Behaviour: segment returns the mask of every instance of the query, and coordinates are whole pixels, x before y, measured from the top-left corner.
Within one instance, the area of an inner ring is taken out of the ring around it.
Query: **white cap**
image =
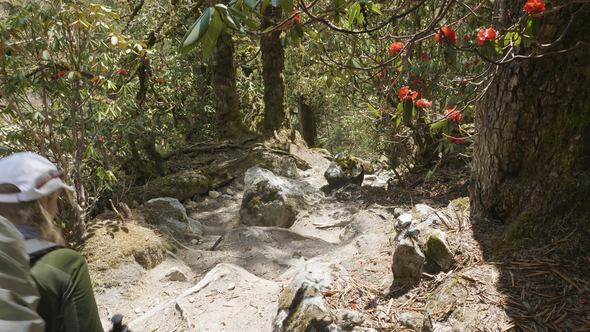
[[[4,158],[0,159],[0,184],[12,184],[19,188],[20,192],[16,193],[4,194],[0,193],[0,202],[7,203],[14,203],[32,201],[47,196],[60,189],[75,191],[71,187],[66,185],[62,180],[63,171],[45,158],[37,154],[29,152],[16,153]]]

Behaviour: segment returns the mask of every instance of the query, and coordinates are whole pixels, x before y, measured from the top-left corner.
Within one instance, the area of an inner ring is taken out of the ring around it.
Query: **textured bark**
[[[284,51],[280,37],[281,31],[279,29],[262,35],[261,40],[261,47],[263,67],[264,93],[264,100],[265,110],[263,124],[263,130],[266,134],[270,134],[275,130],[279,129],[283,123],[285,117],[284,106],[284,86],[282,74],[284,66]],[[261,26],[263,30],[274,24],[271,20],[278,20],[281,16],[281,8],[268,5],[264,11],[264,16]]]
[[[472,168],[471,200],[472,216],[512,222],[523,225],[551,223],[572,215],[583,221],[590,209],[588,198],[590,191],[590,84],[590,59],[587,48],[582,47],[576,51],[534,59],[515,62],[499,67],[485,98],[480,105],[475,123],[478,134]],[[586,6],[575,21],[565,39],[552,50],[572,48],[578,41],[590,42],[590,21],[586,19],[590,14],[590,6]],[[542,41],[555,39],[564,28],[572,11],[580,7],[572,6],[553,16],[549,16],[543,24],[540,36]]]
[[[220,36],[218,40],[213,58],[212,79],[213,92],[215,97],[215,102],[218,125],[219,130],[223,138],[236,138],[241,136],[246,131],[242,123],[242,118],[239,107],[239,99],[236,86],[236,69],[234,63],[234,44],[231,35],[224,32]]]
[[[316,133],[316,124],[314,110],[309,104],[307,104],[304,97],[300,95],[299,100],[299,115],[300,131],[303,138],[309,147],[313,147],[315,145]]]

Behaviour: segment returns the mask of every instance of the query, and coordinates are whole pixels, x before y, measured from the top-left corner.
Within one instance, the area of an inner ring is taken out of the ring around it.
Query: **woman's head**
[[[61,178],[63,172],[48,160],[36,154],[26,152],[14,154],[5,158],[0,159],[0,214],[22,229],[26,229],[35,233],[36,237],[55,242],[63,243],[63,239],[56,226],[52,222],[58,212],[57,201],[61,192],[72,189],[63,182]]]

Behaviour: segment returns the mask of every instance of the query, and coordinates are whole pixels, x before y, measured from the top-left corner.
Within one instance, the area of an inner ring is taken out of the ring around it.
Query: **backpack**
[[[65,247],[52,242],[34,238],[25,240],[25,248],[28,255],[29,256],[30,266],[33,267],[37,261],[50,252]]]

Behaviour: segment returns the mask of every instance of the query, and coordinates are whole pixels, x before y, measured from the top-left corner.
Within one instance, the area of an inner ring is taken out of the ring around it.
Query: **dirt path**
[[[391,282],[390,263],[390,237],[393,232],[393,216],[388,208],[379,206],[364,207],[361,202],[341,202],[331,197],[326,197],[306,211],[302,211],[291,229],[263,229],[256,227],[243,227],[235,229],[239,222],[239,210],[244,187],[239,180],[221,190],[222,196],[216,198],[204,197],[201,201],[185,203],[189,216],[201,222],[205,228],[207,235],[198,243],[186,243],[174,254],[169,253],[162,263],[152,270],[144,270],[130,262],[111,272],[124,282],[112,288],[98,287],[97,298],[105,326],[108,317],[114,313],[122,313],[136,330],[143,331],[154,328],[146,317],[152,311],[192,286],[207,272],[220,263],[234,264],[261,278],[280,283],[282,274],[303,259],[320,256],[343,265],[353,275],[373,283],[385,290]],[[323,174],[329,163],[323,156],[293,145],[292,153],[306,161],[313,167],[300,173],[300,179],[318,188],[326,184]],[[171,281],[166,276],[171,270],[178,270],[188,277],[186,281]],[[172,319],[179,330],[190,328]],[[198,330],[216,330],[209,326],[201,326]],[[371,227],[359,227],[359,225],[371,225]],[[259,327],[251,327],[254,332]]]

